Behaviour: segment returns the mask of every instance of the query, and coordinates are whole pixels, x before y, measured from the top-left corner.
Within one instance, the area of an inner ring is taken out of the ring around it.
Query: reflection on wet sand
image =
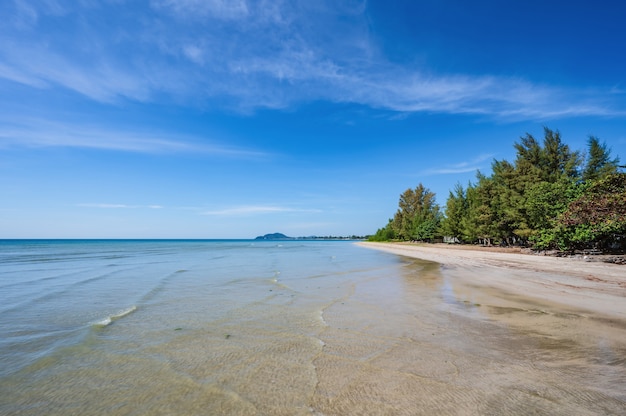
[[[360,284],[352,295],[325,309],[324,316],[328,326],[320,336],[326,346],[315,360],[319,380],[311,407],[324,414],[555,414],[569,415],[624,414],[626,410],[626,332],[623,327],[584,312],[567,309],[493,289],[465,284],[469,279],[457,279],[459,273],[485,272],[481,270],[460,270],[408,258],[399,278],[375,279]]]

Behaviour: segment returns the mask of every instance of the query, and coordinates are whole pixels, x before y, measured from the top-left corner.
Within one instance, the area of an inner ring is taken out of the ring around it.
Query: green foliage
[[[549,182],[540,182],[529,187],[525,200],[527,214],[530,226],[533,231],[529,238],[536,248],[545,249],[558,246],[563,243],[558,243],[559,235],[556,228],[559,216],[564,212],[572,201],[581,196],[584,191],[588,186],[584,183],[565,180],[553,183]]]
[[[376,233],[368,238],[368,241],[377,242],[390,241],[396,238],[393,228],[391,218],[388,223],[385,227],[378,229]]]
[[[435,237],[435,233],[439,226],[441,215],[435,200],[435,194],[421,184],[421,183],[414,189],[408,189],[400,195],[399,204],[399,208],[391,221],[391,225],[396,237],[402,240],[428,240]]]
[[[541,162],[542,180],[549,182],[556,182],[568,178],[576,178],[578,175],[578,170],[581,164],[582,160],[580,156],[580,152],[575,151],[571,151],[569,147],[561,141],[560,133],[558,131],[554,132],[546,127],[544,130],[544,145],[541,153],[542,157]]]
[[[430,240],[438,234],[469,242],[516,244],[532,244],[535,248],[571,250],[582,247],[608,247],[626,243],[626,173],[619,173],[619,159],[611,157],[609,147],[594,137],[589,137],[587,154],[583,162],[580,152],[571,150],[562,140],[559,132],[544,128],[544,137],[542,143],[528,133],[515,142],[516,158],[513,163],[503,160],[493,160],[491,177],[477,172],[476,182],[468,184],[465,188],[458,184],[449,194],[445,207],[445,215],[441,214],[435,200],[435,195],[421,184],[414,189],[408,189],[400,196],[399,209],[387,225],[370,238],[376,241],[385,241],[390,239],[413,240]]]
[[[579,196],[582,186],[574,182],[560,181],[558,182],[541,182],[531,185],[528,189],[525,200],[525,204],[526,212],[530,227],[534,230],[548,228],[552,228],[558,215],[565,211],[570,201]]]
[[[590,136],[588,142],[589,149],[585,167],[582,176],[582,180],[596,180],[618,172],[619,158],[611,159],[610,151],[605,142],[601,144],[597,138],[593,136]]]
[[[564,249],[574,249],[592,244],[603,247],[611,244],[616,236],[626,236],[626,173],[615,173],[591,183],[583,193],[569,204],[567,208],[558,219],[556,232],[559,248]]]
[[[492,240],[497,236],[497,201],[495,200],[496,192],[496,185],[491,177],[487,177],[478,172],[478,185],[472,190],[470,202],[470,217],[475,228],[475,232],[478,239],[484,244],[492,245]]]
[[[422,241],[426,241],[434,239],[436,235],[437,231],[439,227],[440,221],[439,217],[438,217],[424,219],[415,223],[412,235],[412,239]]]
[[[517,154],[515,165],[516,171],[526,177],[526,182],[531,179],[535,182],[541,181],[554,182],[559,180],[564,177],[571,178],[577,177],[581,161],[580,152],[575,152],[570,150],[569,146],[563,143],[559,132],[551,130],[545,126],[544,133],[543,147],[532,135],[528,134],[524,137],[520,138],[520,142],[514,144]]]
[[[441,232],[446,236],[455,237],[462,241],[465,237],[464,232],[464,225],[463,220],[467,215],[468,207],[468,203],[465,191],[461,185],[457,184],[453,193],[451,190],[446,204],[445,213],[446,214],[441,223]]]

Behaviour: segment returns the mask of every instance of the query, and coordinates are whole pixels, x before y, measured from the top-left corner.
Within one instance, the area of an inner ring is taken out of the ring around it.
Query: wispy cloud
[[[486,161],[493,159],[494,154],[484,154],[478,156],[472,160],[461,162],[454,164],[448,164],[441,167],[426,170],[421,173],[423,175],[434,175],[455,174],[471,172],[474,172],[484,167]]]
[[[9,80],[34,87],[51,89],[57,87],[62,87],[73,91],[99,102],[112,103],[121,98],[127,98],[139,101],[148,101],[153,93],[158,90],[152,83],[152,78],[143,72],[119,62],[119,57],[102,51],[101,55],[73,56],[48,44],[42,43],[35,39],[28,40],[13,39],[0,45],[0,76]],[[84,49],[87,45],[74,45],[73,47]],[[6,56],[4,63],[1,59],[1,55]],[[163,74],[163,81],[167,77]]]
[[[227,20],[243,18],[247,16],[249,12],[246,0],[152,0],[151,4],[153,8],[160,9],[170,10],[179,16],[186,18],[192,17],[200,19],[210,17]]]
[[[123,204],[101,203],[82,203],[76,205],[79,207],[89,208],[110,209],[160,209],[164,207],[158,205],[135,205]]]
[[[201,214],[211,216],[247,216],[269,214],[294,213],[314,213],[321,212],[320,210],[312,209],[302,209],[289,207],[270,205],[249,205],[247,206],[240,206],[227,208],[216,210],[203,211]]]
[[[287,224],[287,227],[292,230],[308,230],[325,229],[337,226],[339,224],[331,222],[300,222],[296,223],[291,223]]]
[[[226,145],[209,139],[184,135],[141,130],[135,131],[111,129],[109,126],[83,125],[77,122],[69,123],[30,118],[6,120],[6,117],[0,116],[0,148],[5,147],[70,147],[157,154],[184,153],[197,153],[222,157],[255,159],[270,157],[268,153],[256,150]]]
[[[537,83],[516,77],[458,74],[433,74],[429,68],[402,65],[388,61],[370,37],[365,1],[355,0],[344,2],[321,0],[314,2],[219,0],[151,0],[149,6],[111,2],[95,5],[89,3],[58,0],[28,4],[20,0],[0,8],[3,15],[11,17],[0,31],[0,78],[36,88],[65,88],[100,102],[115,102],[119,100],[158,101],[164,96],[191,104],[200,102],[215,107],[252,111],[261,108],[284,108],[315,100],[357,104],[395,112],[423,112],[462,113],[519,119],[539,119],[575,116],[626,116],[623,92],[610,87],[575,88]],[[53,15],[64,24],[43,25]],[[134,25],[127,25],[121,16],[128,16]]]

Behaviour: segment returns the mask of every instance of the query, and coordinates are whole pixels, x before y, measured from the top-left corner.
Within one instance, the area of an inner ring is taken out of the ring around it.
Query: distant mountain
[[[274,233],[270,234],[264,234],[266,235],[256,237],[255,240],[290,240],[294,239],[293,237],[289,237],[281,233]]]

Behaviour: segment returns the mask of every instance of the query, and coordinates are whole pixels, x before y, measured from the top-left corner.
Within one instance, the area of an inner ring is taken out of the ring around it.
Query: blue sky
[[[246,238],[277,231],[293,236],[370,234],[385,224],[395,211],[400,193],[421,183],[435,192],[442,206],[454,184],[473,180],[477,169],[489,174],[492,159],[514,159],[513,143],[528,132],[541,139],[544,126],[559,130],[566,144],[583,151],[589,134],[597,136],[626,161],[626,28],[626,6],[616,1],[519,1],[413,0],[409,1],[165,0],[7,0],[0,3],[0,199],[0,238]]]

